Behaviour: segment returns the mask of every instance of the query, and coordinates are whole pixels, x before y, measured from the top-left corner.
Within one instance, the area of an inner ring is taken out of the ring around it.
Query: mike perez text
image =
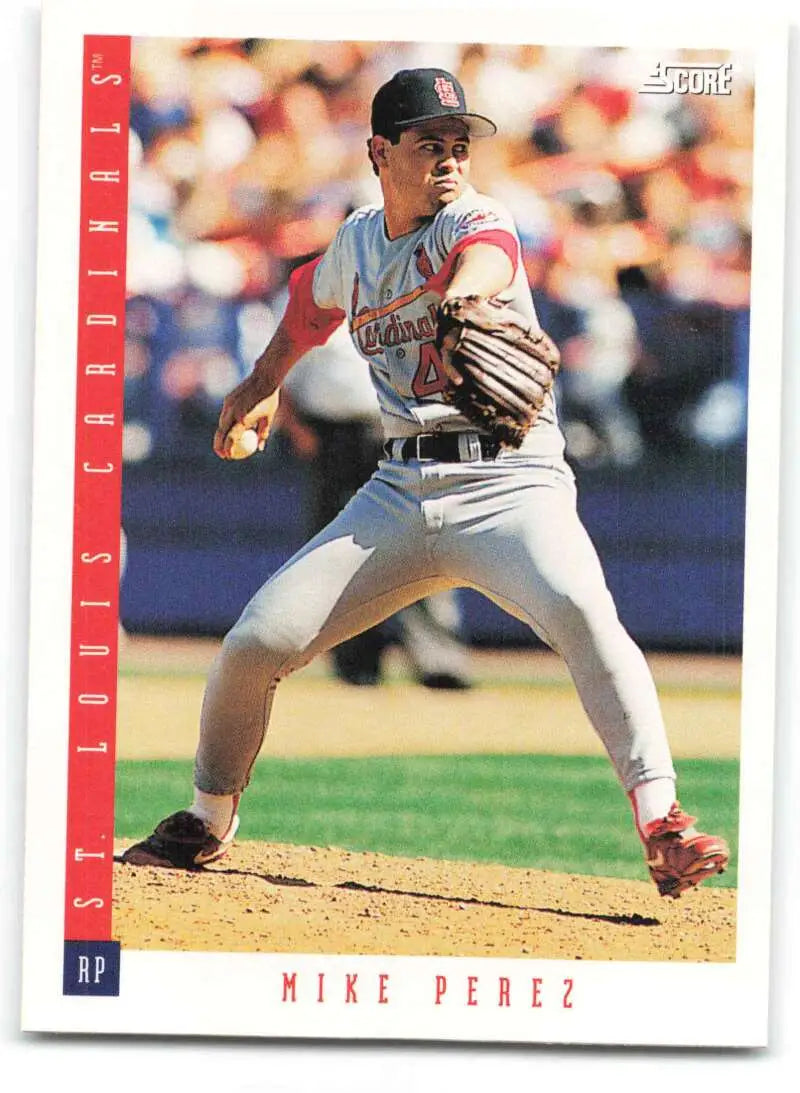
[[[471,974],[451,972],[415,977],[415,994],[417,999],[434,1007],[463,1007],[553,1009],[572,1010],[575,1001],[574,978],[560,976]],[[367,972],[363,971],[307,973],[283,971],[280,983],[280,1001],[284,1003],[382,1006],[392,1004],[401,994],[408,999],[408,985],[397,972],[395,978],[387,972]]]

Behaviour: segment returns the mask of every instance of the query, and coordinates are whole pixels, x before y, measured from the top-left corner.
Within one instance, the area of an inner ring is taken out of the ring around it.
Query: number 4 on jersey
[[[446,377],[442,368],[441,358],[434,342],[423,342],[420,347],[420,358],[417,370],[412,381],[412,392],[418,398],[426,397],[440,392],[446,385]]]

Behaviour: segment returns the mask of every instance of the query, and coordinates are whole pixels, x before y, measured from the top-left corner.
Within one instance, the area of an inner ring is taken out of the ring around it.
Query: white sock
[[[676,799],[675,781],[671,778],[663,777],[646,782],[634,787],[629,796],[633,807],[635,821],[641,838],[647,826],[657,820],[665,818]]]
[[[212,833],[223,842],[229,834],[237,814],[239,795],[215,795],[207,793],[195,787],[194,792],[194,798],[189,810],[205,822]]]

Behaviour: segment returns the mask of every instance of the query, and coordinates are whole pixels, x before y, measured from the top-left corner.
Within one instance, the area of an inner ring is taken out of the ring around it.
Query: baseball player
[[[440,68],[399,71],[374,95],[368,153],[382,188],[383,204],[361,207],[347,218],[324,255],[292,273],[288,310],[250,375],[225,398],[213,444],[218,457],[230,459],[233,439],[242,426],[255,428],[262,447],[277,407],[279,386],[296,360],[346,322],[355,346],[369,363],[383,417],[385,460],[337,517],[264,584],[227,635],[210,673],[203,704],[191,806],[162,820],[151,836],[125,851],[130,864],[195,869],[224,855],[237,832],[239,803],[263,740],[277,683],[317,655],[424,596],[459,585],[477,589],[522,620],[565,659],[583,704],[629,798],[648,867],[661,895],[676,896],[726,867],[729,851],[723,839],[698,832],[677,801],[673,766],[654,684],[644,657],[620,623],[592,543],[577,516],[574,478],[568,466],[551,390],[543,385],[531,426],[515,447],[479,425],[453,393],[469,386],[455,367],[451,319],[472,301],[499,301],[538,330],[515,227],[502,205],[468,185],[471,141],[497,131],[490,119],[469,112],[459,81]]]

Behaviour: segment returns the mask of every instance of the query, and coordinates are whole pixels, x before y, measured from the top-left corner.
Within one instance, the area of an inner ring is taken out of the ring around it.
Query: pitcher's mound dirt
[[[113,936],[127,949],[560,958],[571,959],[689,961],[734,961],[736,890],[698,888],[673,901],[660,898],[650,882],[561,874],[495,865],[400,858],[335,849],[246,842],[237,844],[223,861],[195,873],[115,864]]]

